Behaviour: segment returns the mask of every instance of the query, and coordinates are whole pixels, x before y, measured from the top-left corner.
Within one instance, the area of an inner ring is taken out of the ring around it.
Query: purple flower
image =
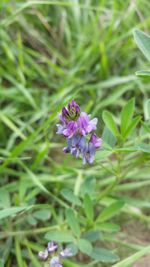
[[[91,164],[93,163],[95,157],[96,149],[93,144],[89,142],[88,144],[87,142],[86,148],[83,152],[82,157],[83,159],[83,163],[84,165],[88,163]]]
[[[102,139],[97,137],[96,133],[92,133],[91,137],[88,143],[83,151],[82,158],[83,156],[83,164],[90,163],[88,164],[92,164],[94,160],[96,151],[96,149],[100,148],[102,144]]]
[[[63,267],[62,263],[61,262],[62,259],[66,257],[70,257],[73,256],[73,255],[70,248],[66,248],[59,253],[57,252],[56,254],[56,252],[58,248],[58,244],[57,244],[53,241],[52,241],[48,243],[47,248],[44,252],[40,251],[38,255],[41,260],[44,261],[49,260],[49,253],[51,257],[50,259],[49,266],[50,267]]]
[[[38,257],[41,258],[39,259],[44,261],[47,260],[48,256],[48,253],[47,248],[44,252],[40,251],[38,254]]]
[[[75,102],[77,101],[73,100],[68,104],[68,108],[70,116],[74,116],[73,117],[75,116],[78,117],[80,114],[80,106]]]
[[[101,147],[102,145],[102,139],[97,137],[96,133],[92,133],[91,138],[90,137],[89,143],[93,144],[96,149]]]
[[[66,147],[62,150],[66,153],[70,153],[76,157],[77,159],[79,156],[85,148],[86,144],[85,138],[83,136],[77,135],[71,138],[68,138],[67,141],[68,147]]]
[[[84,136],[91,132],[91,131],[96,130],[97,120],[98,122],[97,118],[95,118],[92,120],[90,120],[90,115],[86,115],[88,114],[84,112],[81,112],[81,113],[80,117],[79,117],[77,122],[78,126],[79,133]]]
[[[48,266],[53,267],[63,267],[63,265],[61,264],[59,256],[54,256],[50,261],[50,265]]]
[[[80,109],[79,105],[74,101],[76,100],[72,100],[68,105],[67,109],[65,106],[64,108],[63,106],[62,111],[59,117],[60,117],[60,120],[63,121],[61,122],[66,124],[70,121],[73,121],[77,119],[79,117],[80,113]]]
[[[82,111],[78,119],[66,122],[61,114],[61,117],[60,115],[61,120],[63,123],[63,125],[59,124],[57,124],[57,134],[63,134],[65,137],[70,138],[75,135],[78,134],[85,136],[91,132],[96,129],[97,122],[97,118],[90,120],[90,116],[86,113]]]
[[[58,246],[55,242],[51,241],[53,242],[49,242],[47,248],[48,253],[55,252],[58,248]]]
[[[89,115],[85,112],[81,112],[80,109],[79,105],[74,101],[76,100],[72,100],[68,105],[68,107],[63,107],[61,114],[59,116],[60,119],[62,124],[57,124],[57,134],[61,134],[65,136],[67,141],[67,146],[62,150],[66,153],[70,153],[76,157],[77,159],[80,155],[83,159],[83,164],[89,163],[93,163],[95,157],[96,149],[100,148],[102,144],[102,139],[98,138],[96,134],[97,133],[92,132],[96,130],[98,120],[95,118],[91,120]],[[88,136],[91,132],[92,133],[90,138],[89,140]]]
[[[76,121],[70,121],[66,126],[65,128],[64,126],[63,132],[64,136],[70,138],[76,134],[78,129],[78,126]]]
[[[57,128],[57,132],[55,133],[59,134],[63,134],[64,127],[62,126],[64,125],[58,124],[56,124]]]
[[[63,257],[69,257],[73,256],[73,255],[70,248],[65,248],[64,250],[60,252],[60,256]]]

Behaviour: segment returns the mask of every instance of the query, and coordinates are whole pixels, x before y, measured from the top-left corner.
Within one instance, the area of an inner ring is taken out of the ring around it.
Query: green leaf
[[[0,259],[0,267],[4,267],[4,260],[2,259]]]
[[[29,224],[33,226],[35,226],[37,224],[37,220],[31,215],[29,215],[29,217],[28,215],[26,219],[28,223]]]
[[[115,264],[111,267],[129,267],[133,266],[133,262],[134,263],[143,256],[148,253],[150,253],[150,246],[148,246],[138,252],[132,255],[116,264]]]
[[[127,139],[129,135],[130,135],[137,125],[141,119],[141,116],[136,116],[131,122],[126,131],[124,134],[124,139]]]
[[[124,137],[124,135],[127,129],[131,122],[133,116],[135,105],[135,99],[133,98],[130,100],[129,100],[122,110],[121,113],[121,133]]]
[[[144,104],[144,108],[145,120],[149,120],[150,122],[150,99],[147,99]]]
[[[93,204],[91,199],[89,195],[87,194],[85,194],[84,199],[84,210],[87,217],[90,221],[93,221],[94,213],[93,208]]]
[[[7,208],[3,210],[0,210],[0,219],[6,218],[7,217],[16,215],[16,214],[25,210],[29,208],[23,207],[10,207],[12,208]]]
[[[39,210],[33,213],[33,216],[37,219],[42,221],[46,221],[46,220],[50,219],[51,215],[50,211],[47,209],[43,209]]]
[[[84,233],[83,238],[91,242],[94,242],[100,239],[102,235],[99,230],[94,230],[96,231],[89,231]]]
[[[102,116],[104,122],[109,129],[113,134],[113,135],[117,137],[119,136],[119,132],[114,120],[112,114],[108,111],[104,110],[106,111],[103,111]]]
[[[81,264],[80,266],[76,263],[71,261],[71,260],[68,259],[64,259],[63,262],[64,262],[64,266],[67,267],[81,267]],[[48,266],[47,265],[47,267],[48,267]]]
[[[136,71],[135,74],[139,77],[147,79],[150,79],[150,71],[146,70],[139,70],[141,71]]]
[[[79,237],[80,235],[80,227],[76,218],[73,210],[71,209],[67,209],[66,212],[66,217],[68,224],[72,230],[75,235],[75,236]]]
[[[102,136],[103,143],[104,143],[108,144],[112,149],[115,145],[117,140],[116,139],[112,132],[105,126],[104,129]]]
[[[16,255],[18,266],[18,267],[22,267],[23,265],[22,253],[21,250],[19,241],[16,237],[15,241],[15,245]]]
[[[10,207],[10,196],[8,191],[4,189],[0,189],[0,208],[6,208]]]
[[[118,213],[119,213],[119,212],[124,205],[124,202],[122,201],[116,201],[116,202],[105,208],[98,217],[96,221],[101,222],[103,222],[111,218]]]
[[[65,247],[68,248],[71,252],[73,257],[74,256],[78,253],[78,246],[76,244],[70,243],[72,244],[69,244]]]
[[[96,180],[92,177],[87,177],[84,181],[81,186],[81,192],[84,196],[87,192],[87,194],[92,195],[95,191]]]
[[[3,123],[7,125],[5,126],[7,126],[18,136],[24,140],[26,139],[26,136],[21,132],[19,128],[17,128],[15,124],[7,117],[1,112],[0,113],[0,121],[1,119]]]
[[[41,265],[38,259],[35,254],[31,251],[30,247],[30,243],[26,240],[25,241],[27,248],[29,256],[33,266],[36,267],[41,267]]]
[[[57,242],[64,243],[74,242],[74,240],[73,236],[69,233],[64,231],[59,231],[60,230],[56,231],[51,231],[45,234],[45,239]]]
[[[150,144],[142,143],[138,146],[138,150],[146,153],[150,153]]]
[[[94,248],[90,256],[94,259],[101,262],[110,263],[115,262],[119,260],[119,257],[111,251],[107,249],[98,247]]]
[[[61,193],[64,198],[71,203],[75,205],[76,205],[80,206],[81,204],[81,203],[80,199],[76,196],[74,194],[72,191],[72,190],[65,188],[61,190]]]
[[[116,224],[106,223],[99,223],[97,224],[99,229],[105,232],[111,233],[114,232],[118,232],[120,230],[120,226]]]
[[[84,239],[79,239],[77,244],[80,251],[85,254],[90,255],[91,255],[93,247],[92,249],[92,247],[91,243],[88,241]]]
[[[143,32],[137,29],[135,30],[134,31],[134,37],[136,42],[138,46],[141,51],[150,62],[150,36],[149,36]]]

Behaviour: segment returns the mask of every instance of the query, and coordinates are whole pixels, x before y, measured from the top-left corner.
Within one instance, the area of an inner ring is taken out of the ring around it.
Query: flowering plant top
[[[48,241],[47,247],[44,252],[42,251],[41,250],[38,254],[40,260],[43,261],[49,262],[49,267],[63,267],[62,262],[63,258],[70,257],[73,255],[70,249],[68,248],[63,249],[65,250],[58,251],[58,244],[53,241],[49,242]]]
[[[83,160],[83,164],[89,163],[93,163],[95,156],[96,150],[102,146],[102,139],[97,137],[96,133],[94,131],[96,130],[97,126],[98,119],[97,118],[91,119],[89,115],[85,112],[81,112],[80,106],[77,104],[75,100],[72,100],[68,105],[67,107],[63,107],[61,112],[59,115],[59,119],[60,117],[61,124],[57,124],[57,134],[63,135],[66,138],[67,142],[67,146],[62,150],[66,153],[70,153],[76,157],[76,158],[81,157]]]

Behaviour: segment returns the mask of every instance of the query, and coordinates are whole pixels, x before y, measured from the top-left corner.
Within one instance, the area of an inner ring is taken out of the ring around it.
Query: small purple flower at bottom
[[[59,252],[58,251],[58,244],[57,244],[53,241],[52,241],[47,244],[47,248],[44,252],[40,251],[38,254],[38,256],[40,259],[40,260],[49,262],[49,267],[63,267],[62,262],[60,262],[64,259],[62,258],[69,257],[73,256],[73,255],[70,248],[69,247]]]
[[[73,255],[70,248],[65,248],[64,250],[60,252],[60,256],[63,257],[72,257]]]
[[[48,257],[48,253],[47,248],[44,252],[40,251],[38,254],[39,259],[43,261],[46,261]]]
[[[57,251],[58,247],[58,246],[55,242],[51,241],[53,242],[49,242],[47,248],[48,253],[51,253]]]
[[[48,266],[53,267],[63,267],[63,265],[61,264],[59,256],[54,256],[50,261],[50,265]]]

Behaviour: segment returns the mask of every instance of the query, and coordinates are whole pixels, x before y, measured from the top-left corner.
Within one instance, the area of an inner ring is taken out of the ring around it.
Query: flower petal
[[[44,252],[40,251],[38,254],[39,259],[44,261],[47,260],[48,256],[48,253],[47,248]]]

